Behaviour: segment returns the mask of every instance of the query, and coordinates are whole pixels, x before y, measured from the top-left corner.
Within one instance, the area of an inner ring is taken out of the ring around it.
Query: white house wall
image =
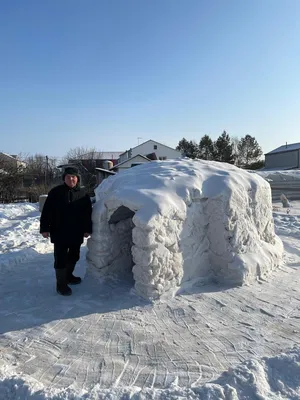
[[[119,158],[118,161],[118,163],[122,163],[124,161],[129,158],[131,158],[131,153],[129,151],[125,151],[127,152],[122,153]]]
[[[18,167],[26,168],[26,163],[25,163],[21,161],[16,158],[1,152],[0,153],[0,161],[1,161],[6,164],[11,166]]]
[[[299,167],[299,149],[294,151],[285,152],[281,153],[267,154],[265,157],[265,167],[268,168],[295,168]]]
[[[138,154],[147,155],[153,153],[155,153],[158,159],[160,158],[158,157],[166,157],[166,159],[170,159],[179,158],[182,156],[180,152],[169,147],[151,140],[149,141],[144,143],[132,149],[132,153],[131,155],[132,157]],[[154,147],[157,146],[157,148]]]

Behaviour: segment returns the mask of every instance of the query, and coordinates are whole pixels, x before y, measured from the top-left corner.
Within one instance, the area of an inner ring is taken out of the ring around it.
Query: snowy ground
[[[258,174],[269,181],[279,182],[290,181],[288,182],[295,181],[299,181],[300,179],[300,170],[297,169],[293,170],[271,170],[264,169],[260,170],[256,170],[248,171],[249,172]]]
[[[165,299],[153,304],[144,301],[131,293],[132,282],[105,281],[100,283],[87,274],[81,286],[73,287],[73,295],[67,299],[55,293],[52,246],[38,234],[39,216],[36,205],[22,204],[0,206],[0,400],[21,399],[39,400],[78,399],[142,399],[300,399],[300,202],[293,202],[290,215],[276,203],[274,214],[276,229],[285,246],[285,263],[266,281],[258,282],[251,286],[238,288],[210,287],[197,287],[172,299]],[[82,278],[85,274],[84,246],[78,271]]]

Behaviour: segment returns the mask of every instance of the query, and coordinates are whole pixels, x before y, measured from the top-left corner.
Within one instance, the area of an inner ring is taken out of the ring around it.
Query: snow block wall
[[[126,279],[130,277],[137,293],[146,299],[156,299],[169,290],[195,284],[199,281],[203,283],[214,281],[235,285],[242,285],[266,276],[281,263],[283,248],[281,241],[275,234],[272,213],[271,190],[268,182],[256,174],[252,174],[228,164],[198,160],[181,159],[181,160],[155,161],[126,170],[102,182],[96,190],[96,203],[93,210],[93,235],[88,241],[87,259],[92,270],[103,277],[111,274]]]

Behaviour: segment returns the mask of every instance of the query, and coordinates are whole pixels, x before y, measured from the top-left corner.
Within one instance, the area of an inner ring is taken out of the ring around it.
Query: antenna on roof
[[[287,141],[286,143],[286,149],[287,147]]]
[[[138,141],[138,146],[140,143],[140,139],[141,141],[142,137],[137,137]]]

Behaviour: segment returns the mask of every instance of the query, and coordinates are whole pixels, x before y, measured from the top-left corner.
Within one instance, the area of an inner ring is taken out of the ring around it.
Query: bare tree
[[[23,178],[23,166],[16,158],[0,153],[0,196],[1,202],[8,203],[15,201],[21,198],[22,194]]]
[[[46,185],[52,182],[53,179],[57,173],[57,159],[54,157],[49,157],[46,155],[40,154],[36,154],[32,156],[26,156],[24,159],[26,163],[26,173],[27,177],[31,176],[37,184],[44,184]]]
[[[81,184],[86,187],[87,191],[92,195],[94,194],[93,191],[96,184],[96,180],[95,167],[103,167],[102,152],[97,151],[95,147],[90,148],[81,146],[69,150],[63,158],[63,164],[72,164],[76,165],[79,170],[81,177]]]
[[[49,157],[45,155],[41,154],[36,154],[32,156],[28,155],[23,158],[26,162],[26,168],[24,171],[24,185],[26,192],[27,198],[32,202],[37,202],[40,195],[48,193],[50,189],[58,183],[59,175],[59,171],[57,167],[57,159],[54,157]]]
[[[93,160],[95,159],[98,152],[97,152],[95,147],[87,148],[89,147],[80,146],[69,150],[65,156],[64,156],[62,161],[66,164],[74,160],[90,159]]]

